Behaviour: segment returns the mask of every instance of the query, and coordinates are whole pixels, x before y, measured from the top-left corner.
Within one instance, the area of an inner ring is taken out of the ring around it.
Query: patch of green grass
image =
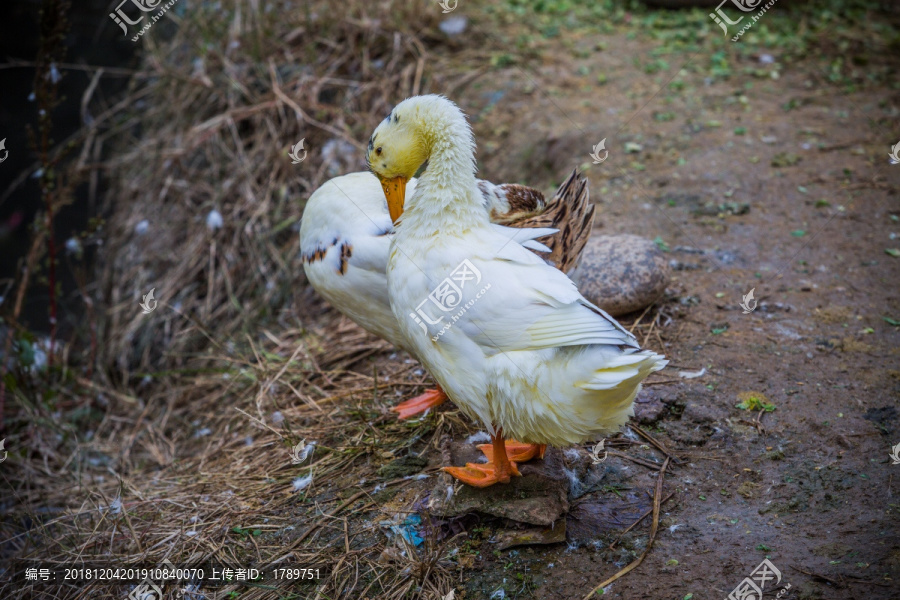
[[[235,526],[236,527],[232,527],[231,531],[240,535],[242,540],[246,539],[251,536],[256,537],[262,534],[262,531],[258,529],[250,530]]]

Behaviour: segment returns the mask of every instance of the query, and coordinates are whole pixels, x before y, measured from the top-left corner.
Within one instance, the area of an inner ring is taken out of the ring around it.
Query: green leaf
[[[887,316],[883,316],[882,319],[889,324],[893,326],[900,326],[900,321],[897,320]]]
[[[885,248],[885,253],[893,257],[900,257],[900,249],[894,248],[887,248],[886,250]]]
[[[666,252],[670,251],[668,244],[660,237],[662,236],[657,236],[654,240],[654,242],[661,251]]]
[[[773,412],[777,407],[772,403],[768,402],[768,400],[761,392],[742,392],[737,397],[742,401],[735,406],[740,409],[750,411],[757,411],[764,410],[767,412]]]
[[[803,230],[795,230],[791,232],[791,235],[795,237],[802,237],[806,235],[806,232]]]

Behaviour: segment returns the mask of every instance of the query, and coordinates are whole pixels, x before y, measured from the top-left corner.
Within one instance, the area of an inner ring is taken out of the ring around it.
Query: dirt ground
[[[598,233],[634,233],[655,241],[669,260],[674,278],[665,296],[648,310],[619,319],[645,346],[670,358],[669,367],[651,377],[637,400],[633,426],[607,442],[608,459],[591,465],[590,446],[555,455],[576,473],[567,482],[566,540],[499,549],[497,541],[521,525],[482,514],[436,517],[427,511],[428,498],[445,483],[437,468],[446,462],[450,440],[461,443],[478,430],[448,403],[421,419],[398,423],[388,408],[431,384],[417,364],[340,315],[306,286],[300,287],[281,329],[269,327],[247,344],[210,338],[229,366],[200,373],[155,373],[133,391],[95,394],[95,403],[123,406],[122,413],[90,424],[90,438],[72,452],[71,501],[83,507],[71,520],[53,519],[33,541],[11,516],[6,529],[36,548],[57,544],[88,553],[128,547],[133,555],[168,547],[182,559],[197,556],[266,561],[287,556],[329,566],[328,585],[277,592],[258,589],[206,594],[206,599],[447,598],[578,600],[643,554],[650,542],[652,517],[625,531],[653,507],[660,480],[663,501],[654,540],[642,563],[593,597],[699,600],[725,598],[766,559],[781,573],[764,588],[767,599],[900,598],[900,468],[888,455],[900,439],[900,165],[890,165],[887,155],[900,138],[896,42],[873,62],[852,62],[854,54],[873,60],[871,52],[845,47],[799,55],[761,23],[758,44],[727,54],[701,46],[671,55],[637,23],[602,31],[569,28],[564,19],[540,41],[540,59],[517,61],[499,55],[492,67],[460,88],[453,99],[470,115],[478,142],[479,175],[493,181],[520,182],[549,191],[576,165],[589,177]],[[46,476],[35,467],[16,488],[16,503],[56,515],[65,502],[43,498],[31,480]],[[290,464],[288,451],[301,439],[318,445],[304,469]],[[56,596],[6,587],[9,597],[125,597],[67,591]],[[590,152],[603,139],[609,154],[603,164],[593,164]],[[34,423],[36,448],[57,444]],[[740,302],[752,290],[757,304],[743,311]],[[203,390],[211,399],[185,406]]]

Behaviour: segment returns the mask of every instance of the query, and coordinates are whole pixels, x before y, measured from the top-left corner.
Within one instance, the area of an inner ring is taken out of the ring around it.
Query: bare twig
[[[683,462],[675,455],[666,448],[662,443],[658,441],[649,434],[633,423],[628,425],[637,433],[668,457],[676,464],[680,464]]]
[[[615,547],[625,534],[638,525],[648,516],[653,513],[654,509],[653,507],[644,513],[631,525],[620,533],[620,535],[610,544],[609,548],[612,549]],[[675,492],[673,491],[668,494],[661,502],[661,504],[665,504],[670,499],[674,496]]]

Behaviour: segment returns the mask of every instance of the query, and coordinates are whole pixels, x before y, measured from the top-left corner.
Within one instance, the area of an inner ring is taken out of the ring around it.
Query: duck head
[[[459,108],[447,98],[437,95],[413,96],[398,104],[378,126],[370,138],[366,157],[369,168],[380,179],[386,198],[391,218],[395,223],[404,210],[406,184],[426,162],[439,158],[443,163],[460,143],[464,144],[468,153],[469,172],[475,172],[472,157],[474,146],[469,126]]]

